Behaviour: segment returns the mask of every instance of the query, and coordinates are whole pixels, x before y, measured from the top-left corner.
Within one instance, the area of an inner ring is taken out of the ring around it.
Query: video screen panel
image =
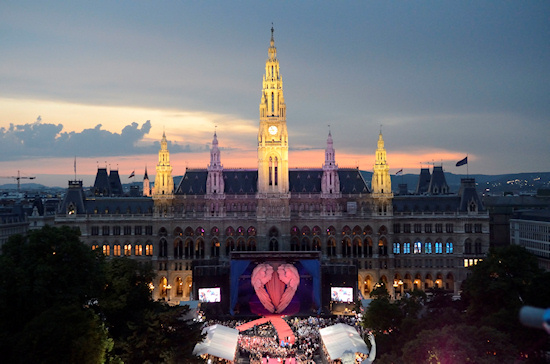
[[[310,271],[305,260],[297,260],[250,261],[244,269],[240,272],[238,282],[238,293],[234,306],[235,312],[242,314],[252,313],[260,315],[276,314],[291,314],[316,312],[320,305],[320,298],[316,300],[314,293],[314,281]],[[318,271],[319,263],[315,260],[307,260],[316,265]]]
[[[351,287],[331,287],[331,299],[332,301],[341,302],[353,302],[353,288]]]
[[[199,297],[199,301],[204,302],[221,302],[221,293],[220,288],[199,288],[198,291]]]

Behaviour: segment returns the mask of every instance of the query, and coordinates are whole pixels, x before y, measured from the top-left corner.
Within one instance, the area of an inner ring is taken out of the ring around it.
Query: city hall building
[[[310,285],[315,297],[307,302],[315,311],[329,306],[331,287],[352,287],[354,298],[368,297],[375,285],[383,282],[394,297],[413,289],[442,288],[457,294],[470,266],[483,258],[489,248],[489,219],[478,195],[474,179],[463,179],[459,191],[450,191],[441,166],[421,170],[418,184],[413,192],[402,184],[393,193],[382,132],[378,137],[372,174],[355,168],[339,168],[331,134],[327,138],[323,165],[313,169],[289,169],[289,135],[282,81],[272,30],[259,108],[257,168],[225,169],[217,135],[213,135],[209,164],[203,169],[187,169],[181,178],[173,178],[167,136],[163,135],[152,189],[146,170],[142,190],[123,197],[118,171],[99,167],[92,195],[86,195],[80,181],[70,181],[67,193],[56,214],[55,223],[80,229],[83,242],[109,256],[126,256],[145,262],[151,262],[157,274],[153,290],[153,298],[163,298],[173,303],[198,298],[200,289],[219,288],[223,311],[239,310],[240,285],[248,283],[256,265],[279,267],[283,264],[295,265],[304,288]]]

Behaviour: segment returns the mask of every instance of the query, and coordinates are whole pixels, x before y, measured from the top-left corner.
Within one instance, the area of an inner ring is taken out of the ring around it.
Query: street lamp
[[[167,296],[167,300],[170,301],[170,292],[171,288],[172,288],[170,284],[169,284],[167,285],[166,286]]]

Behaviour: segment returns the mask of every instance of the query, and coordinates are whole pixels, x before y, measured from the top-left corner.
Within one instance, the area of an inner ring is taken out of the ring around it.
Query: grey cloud
[[[93,128],[85,129],[80,132],[63,132],[63,124],[43,124],[39,122],[18,125],[10,124],[10,128],[0,128],[0,161],[4,161],[20,159],[28,159],[40,157],[54,157],[77,156],[83,157],[116,156],[157,153],[160,147],[159,141],[148,145],[139,142],[151,131],[151,123],[148,119],[140,128],[138,123],[134,122],[124,127],[120,134],[103,129],[103,124],[98,124]],[[170,143],[170,152],[181,152],[191,150],[188,145],[183,147],[176,143]]]

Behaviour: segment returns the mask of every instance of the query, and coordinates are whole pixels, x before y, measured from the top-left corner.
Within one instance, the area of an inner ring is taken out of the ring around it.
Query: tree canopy
[[[194,344],[202,339],[198,325],[183,319],[189,307],[173,307],[159,301],[153,301],[149,285],[154,276],[151,266],[126,258],[105,259],[102,255],[95,252],[81,242],[77,231],[67,227],[53,227],[47,226],[40,230],[32,231],[26,236],[14,235],[3,245],[0,260],[0,348],[3,362],[16,363],[38,362],[43,363],[166,363],[197,362],[197,358],[191,355]]]
[[[550,307],[550,295],[549,274],[538,268],[536,258],[522,247],[513,245],[491,251],[486,258],[470,269],[470,274],[463,283],[461,300],[453,300],[452,293],[441,290],[433,290],[429,299],[413,293],[391,302],[383,292],[379,292],[365,312],[363,324],[375,333],[377,342],[378,363],[441,363],[450,364],[471,362],[488,364],[502,362],[525,363],[546,363],[546,352],[550,350],[549,337],[544,331],[522,326],[518,320],[519,309],[524,305],[546,308]]]

